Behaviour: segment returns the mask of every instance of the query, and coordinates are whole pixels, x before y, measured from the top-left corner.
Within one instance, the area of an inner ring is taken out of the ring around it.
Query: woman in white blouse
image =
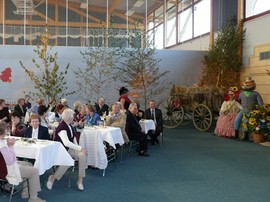
[[[62,143],[72,157],[76,160],[78,160],[78,165],[79,169],[77,185],[79,190],[84,190],[83,181],[84,176],[85,178],[86,159],[87,151],[79,145],[78,144],[76,140],[74,130],[72,126],[71,125],[73,122],[74,115],[74,111],[68,108],[63,111],[62,116],[62,120],[59,124],[55,131],[55,141],[58,141]],[[55,179],[60,180],[69,167],[70,166],[59,166],[54,175],[49,176],[47,183],[47,187],[50,191],[51,190]]]

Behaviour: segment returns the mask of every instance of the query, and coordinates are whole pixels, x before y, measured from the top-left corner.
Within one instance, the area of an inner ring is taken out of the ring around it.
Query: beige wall
[[[254,47],[253,54],[254,55],[249,58],[249,63],[248,67],[242,69],[241,72],[241,80],[244,80],[246,76],[251,76],[255,81],[257,85],[256,90],[260,93],[263,98],[264,102],[270,104],[270,59],[266,60],[260,60],[259,56],[260,56],[261,51],[262,52],[270,51],[270,44],[261,44],[263,45],[258,45]],[[269,73],[266,71],[269,70]]]

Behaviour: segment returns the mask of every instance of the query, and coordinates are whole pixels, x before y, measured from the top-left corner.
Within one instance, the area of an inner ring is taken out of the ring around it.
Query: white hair
[[[132,107],[136,106],[137,108],[137,103],[133,102],[131,104],[130,102],[129,111]]]
[[[72,118],[73,120],[74,114],[75,113],[72,109],[68,108],[64,110],[62,114],[62,119],[65,121],[69,121],[70,118]]]
[[[67,102],[67,99],[66,98],[62,98],[61,101],[61,103]]]

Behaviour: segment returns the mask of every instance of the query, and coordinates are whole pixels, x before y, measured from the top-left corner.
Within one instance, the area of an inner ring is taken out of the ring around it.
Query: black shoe
[[[151,145],[155,145],[155,140],[151,140]]]
[[[147,153],[143,151],[141,152],[139,152],[138,155],[141,156],[145,157],[149,157],[151,156]]]
[[[159,146],[160,143],[158,139],[156,139],[155,141]]]

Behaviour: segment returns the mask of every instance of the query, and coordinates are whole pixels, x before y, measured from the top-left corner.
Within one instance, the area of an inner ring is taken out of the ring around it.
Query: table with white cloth
[[[121,130],[120,128],[112,127],[103,127],[96,126],[92,127],[85,127],[82,131],[80,136],[80,140],[79,144],[88,151],[87,160],[86,164],[100,169],[104,169],[107,167],[108,163],[107,156],[105,150],[105,146],[102,141],[105,141],[111,146],[115,149],[115,144],[123,145],[124,141]]]
[[[73,159],[61,143],[59,142],[44,140],[36,140],[35,143],[29,143],[20,139],[17,139],[15,144],[14,145],[15,152],[17,157],[33,159],[35,159],[34,167],[38,169],[40,175],[44,174],[46,170],[50,169],[53,166],[57,165],[72,166],[74,165],[74,161]]]
[[[139,122],[141,126],[142,130],[142,133],[143,131],[146,135],[147,134],[149,130],[155,130],[156,128],[154,121],[150,119],[143,119],[145,120],[140,120]]]

